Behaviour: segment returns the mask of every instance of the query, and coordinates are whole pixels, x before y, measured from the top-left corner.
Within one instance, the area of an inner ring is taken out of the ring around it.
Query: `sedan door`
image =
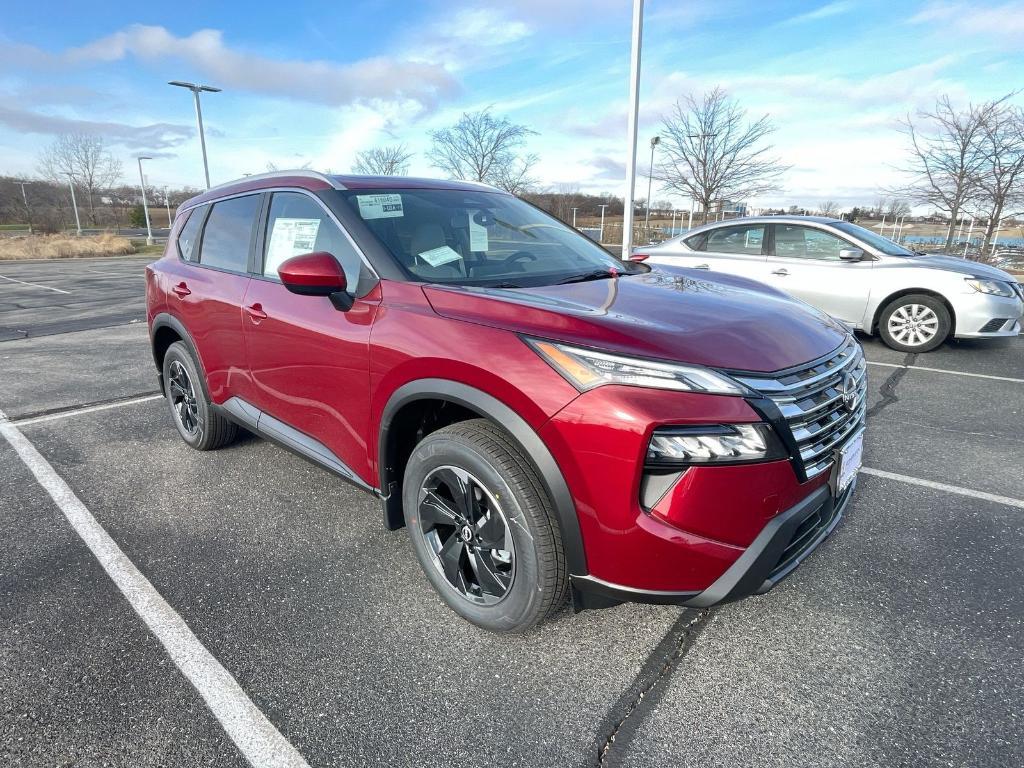
[[[369,485],[375,484],[368,466],[367,436],[369,431],[369,336],[379,303],[377,290],[355,301],[348,312],[337,310],[328,297],[295,295],[280,282],[276,268],[290,257],[314,251],[329,252],[340,262],[351,293],[357,292],[364,267],[354,246],[319,200],[304,192],[274,192],[271,197],[257,267],[244,300],[243,323],[249,371],[254,381],[252,403],[275,421],[261,417],[260,426],[286,442],[299,442],[323,456],[324,445],[344,467]],[[295,430],[320,443],[319,447],[294,434]]]
[[[690,238],[688,243],[693,250],[692,255],[696,267],[763,280],[767,224],[761,223],[746,223],[740,225],[724,226],[705,231]]]
[[[840,258],[840,250],[858,248],[854,245],[829,231],[803,225],[778,223],[773,225],[772,251],[767,259],[766,282],[804,301],[851,326],[863,328],[865,311],[870,294],[873,260],[847,261]]]

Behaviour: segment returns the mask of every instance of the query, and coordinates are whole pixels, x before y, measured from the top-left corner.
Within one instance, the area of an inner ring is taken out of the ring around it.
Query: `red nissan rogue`
[[[180,207],[164,256],[147,269],[148,319],[155,361],[173,420],[185,443],[201,451],[226,446],[240,427],[290,449],[380,499],[386,527],[407,527],[424,574],[447,604],[466,619],[491,630],[522,632],[559,608],[569,594],[576,610],[636,600],[703,607],[765,592],[795,568],[836,526],[855,486],[865,420],[866,369],[860,347],[848,330],[821,313],[766,286],[735,276],[620,261],[583,235],[520,199],[481,184],[408,178],[341,176],[295,171],[254,176],[207,191]]]

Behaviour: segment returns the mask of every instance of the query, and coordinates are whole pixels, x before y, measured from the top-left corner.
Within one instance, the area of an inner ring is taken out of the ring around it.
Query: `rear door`
[[[695,249],[696,266],[705,265],[711,270],[763,280],[767,225],[760,223],[747,223],[739,225],[715,228],[695,236],[691,247]]]
[[[321,202],[309,193],[295,191],[273,192],[260,236],[259,255],[254,276],[244,299],[243,319],[247,364],[254,384],[250,402],[276,420],[327,447],[350,470],[370,485],[376,485],[368,464],[367,436],[369,431],[369,335],[379,302],[377,290],[355,301],[349,312],[338,311],[327,297],[305,296],[290,293],[279,280],[276,268],[288,258],[308,252],[327,251],[343,266],[350,292],[358,294],[361,280],[366,280],[365,268],[355,246]]]
[[[181,320],[191,335],[205,372],[211,400],[219,404],[232,395],[246,396],[249,385],[242,334],[241,305],[250,279],[249,272],[261,199],[259,193],[230,198],[193,209],[181,231],[178,241],[180,260],[167,266],[170,285],[167,309]]]
[[[859,247],[828,231],[802,225],[777,223],[773,225],[773,250],[767,260],[767,279],[770,284],[855,327],[861,327],[870,292],[873,261],[848,262],[840,259],[839,250]]]

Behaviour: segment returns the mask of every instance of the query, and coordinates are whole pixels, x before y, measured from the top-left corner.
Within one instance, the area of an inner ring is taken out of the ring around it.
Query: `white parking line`
[[[24,285],[35,287],[63,294],[69,294],[72,292],[65,290],[56,288],[35,283],[20,280],[2,275],[0,275],[0,279],[6,280]]]
[[[1024,378],[1017,378],[967,372],[919,366],[888,363],[883,362],[867,361],[868,365],[873,365],[894,368],[901,368],[909,370],[916,370],[978,378],[1019,383],[1024,383]]]
[[[13,425],[22,426],[61,419],[63,418],[86,414],[104,410],[146,402],[162,398],[161,394],[155,394],[130,399],[67,410],[35,417],[11,420]]]
[[[164,647],[173,662],[197,690],[230,738],[252,765],[258,768],[308,768],[307,762],[254,704],[232,676],[201,643],[184,621],[122,551],[69,486],[20,431],[0,412],[0,432],[53,500],[149,629]]]
[[[860,472],[864,474],[897,481],[951,493],[994,502],[1018,508],[1024,509],[1024,500],[999,495],[914,477],[868,467],[861,467]]]

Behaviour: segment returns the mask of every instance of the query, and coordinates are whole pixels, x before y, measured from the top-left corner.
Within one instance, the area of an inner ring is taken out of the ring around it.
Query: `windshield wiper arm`
[[[557,284],[566,284],[619,277],[619,273],[616,270],[606,269],[604,270],[598,270],[571,276],[559,281]]]

